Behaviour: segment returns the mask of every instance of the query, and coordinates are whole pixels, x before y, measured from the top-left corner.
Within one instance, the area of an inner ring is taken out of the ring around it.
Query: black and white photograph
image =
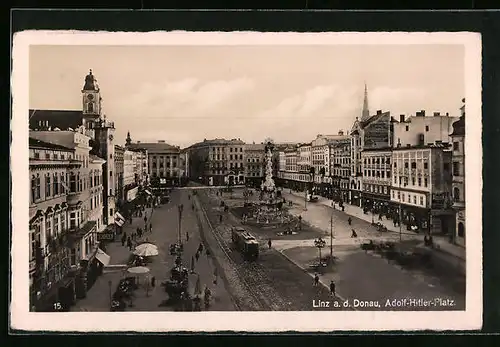
[[[11,311],[12,325],[26,330],[79,331],[230,331],[464,329],[480,327],[482,311],[481,122],[481,37],[472,33],[200,33],[178,32],[139,33],[37,32],[17,33],[13,40],[12,195],[12,264]]]

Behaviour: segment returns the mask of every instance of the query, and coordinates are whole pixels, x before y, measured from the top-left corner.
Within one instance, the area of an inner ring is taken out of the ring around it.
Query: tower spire
[[[130,136],[130,132],[128,130],[127,135],[126,142],[126,146],[129,146],[130,145],[132,141]]]
[[[369,118],[369,111],[368,98],[368,94],[367,85],[365,81],[364,86],[364,97],[363,104],[362,115],[361,120],[363,121]]]

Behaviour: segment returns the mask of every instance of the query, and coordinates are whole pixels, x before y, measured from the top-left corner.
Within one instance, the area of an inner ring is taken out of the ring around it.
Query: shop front
[[[386,195],[372,194],[373,193],[363,192],[361,196],[361,202],[363,209],[364,213],[366,214],[370,212],[374,215],[384,215],[388,217],[392,217],[392,204],[390,201],[390,196]]]

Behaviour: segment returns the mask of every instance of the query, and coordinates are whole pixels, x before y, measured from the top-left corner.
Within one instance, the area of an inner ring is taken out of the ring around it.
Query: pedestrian
[[[318,274],[315,274],[314,281],[314,286],[318,286],[319,282],[319,278]]]
[[[268,244],[269,249],[271,249],[272,245],[272,242],[270,238],[269,237]]]
[[[335,285],[334,281],[332,280],[331,279],[330,286],[330,293],[333,295],[331,296],[336,296]]]
[[[147,217],[145,214],[144,218],[144,222],[146,225],[147,221]]]
[[[197,261],[198,261],[200,256],[200,252],[198,250],[195,255],[196,262]]]
[[[153,276],[151,279],[151,284],[152,288],[154,288],[156,283],[156,278]]]
[[[186,232],[186,240],[188,243],[189,239],[189,232]]]
[[[210,256],[210,252],[208,248],[206,248],[206,252],[205,250],[207,258]]]
[[[352,222],[352,218],[350,216],[348,219],[348,223],[350,226]]]
[[[221,213],[219,216],[220,223],[222,223],[223,219],[223,217]]]
[[[353,229],[352,228],[351,238],[357,238],[357,234],[355,230]]]
[[[130,235],[127,240],[127,246],[129,249],[130,252],[132,249],[132,241],[130,237]]]
[[[152,233],[152,223],[150,223],[149,226],[150,233]]]

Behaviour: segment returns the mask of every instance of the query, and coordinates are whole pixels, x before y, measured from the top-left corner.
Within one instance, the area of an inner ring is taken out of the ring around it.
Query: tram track
[[[269,310],[271,307],[268,302],[262,299],[262,297],[256,294],[255,289],[248,281],[244,273],[242,273],[240,265],[236,262],[232,255],[232,251],[227,242],[223,238],[217,230],[217,228],[214,228],[206,210],[198,200],[200,209],[205,219],[208,224],[210,231],[219,248],[223,253],[233,269],[236,273],[239,279],[244,286],[247,292],[258,305],[261,310]],[[237,304],[239,310],[245,310],[240,303]]]
[[[225,240],[230,238],[230,231],[219,227],[214,227],[212,222],[204,206],[201,206],[201,210],[208,223],[211,232],[218,245],[223,252],[225,256],[232,265],[240,280],[244,285],[250,294],[263,310],[280,311],[285,311],[290,310],[290,303],[282,297],[274,287],[273,280],[263,266],[257,262],[248,261],[244,261],[240,252],[233,252],[229,242]],[[224,231],[228,233],[225,237],[223,234]]]

